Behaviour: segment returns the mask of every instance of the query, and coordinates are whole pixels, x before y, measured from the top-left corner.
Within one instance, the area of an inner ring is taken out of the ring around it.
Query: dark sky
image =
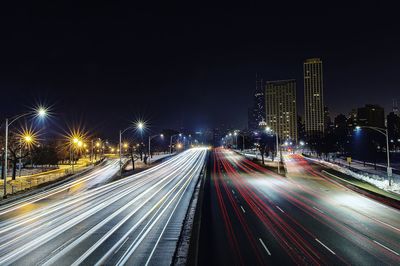
[[[308,57],[321,57],[324,63],[325,103],[335,115],[340,112],[348,113],[351,109],[366,103],[376,103],[384,106],[387,111],[391,108],[392,98],[400,99],[400,25],[396,7],[384,5],[383,2],[347,1],[342,4],[336,1],[294,1],[299,3],[276,1],[282,4],[248,4],[194,5],[167,1],[163,4],[152,3],[146,6],[126,2],[108,1],[85,5],[69,2],[53,1],[50,5],[18,2],[16,6],[2,7],[0,45],[0,86],[2,102],[0,109],[2,117],[20,112],[37,101],[53,104],[55,115],[60,124],[81,121],[107,134],[138,117],[149,119],[154,127],[183,127],[197,129],[215,126],[222,122],[243,128],[247,122],[247,108],[251,105],[256,72],[261,73],[265,80],[297,78],[299,110],[302,111],[302,61]]]

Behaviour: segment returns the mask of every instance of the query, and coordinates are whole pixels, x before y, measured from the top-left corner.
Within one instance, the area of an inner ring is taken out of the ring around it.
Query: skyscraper
[[[262,78],[257,74],[256,75],[256,84],[254,94],[254,102],[253,107],[249,109],[248,118],[248,127],[250,130],[254,130],[258,129],[258,126],[261,121],[265,121],[265,106],[264,87],[264,83]]]
[[[384,108],[383,108],[378,105],[377,105],[368,104],[363,107],[358,108],[357,111],[357,119],[358,125],[363,126],[367,126],[384,128],[385,126],[385,121]]]
[[[297,142],[298,137],[297,122],[296,97],[296,80],[292,79],[291,80],[269,81],[266,84],[265,95],[266,117],[267,124],[273,131],[277,132],[279,137],[283,140],[290,140]]]
[[[325,125],[324,120],[324,112],[323,89],[323,74],[322,61],[318,58],[312,58],[310,59],[306,59],[304,63],[304,111],[305,129],[308,136],[319,134],[323,134]]]

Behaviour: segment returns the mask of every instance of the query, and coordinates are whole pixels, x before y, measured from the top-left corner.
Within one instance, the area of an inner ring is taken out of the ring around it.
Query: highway
[[[186,212],[197,180],[205,161],[207,150],[203,148],[194,148],[181,153],[151,168],[134,175],[109,183],[103,183],[118,171],[118,163],[110,162],[74,181],[62,184],[54,188],[0,208],[0,265],[102,265],[106,264],[119,265],[170,265]]]
[[[229,150],[218,148],[212,154],[208,167],[208,175],[205,185],[200,234],[198,265],[303,265],[307,264],[318,265],[322,264],[335,265],[400,265],[400,212],[348,189],[321,174],[321,167],[309,162],[299,155],[292,155],[286,159],[288,173],[286,177],[278,175]]]

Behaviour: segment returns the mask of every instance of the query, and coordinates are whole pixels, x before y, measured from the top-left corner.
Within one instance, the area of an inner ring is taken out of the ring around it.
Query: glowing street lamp
[[[80,139],[77,143],[77,145],[80,149],[81,148],[85,145],[84,144]]]
[[[27,147],[29,150],[32,145],[33,145],[35,141],[34,134],[32,133],[28,130],[27,130],[21,134],[20,136],[20,140],[19,159],[19,176],[21,176],[22,164],[22,150],[23,146]]]
[[[4,163],[4,191],[3,198],[7,198],[7,190],[6,192],[7,186],[7,176],[8,168],[7,170],[8,158],[8,134],[9,126],[19,119],[26,116],[32,116],[30,115],[36,116],[41,118],[45,118],[47,115],[47,109],[43,107],[38,107],[38,108],[32,111],[19,115],[15,116],[10,119],[6,118],[5,123],[5,145],[4,150],[5,148]]]
[[[139,130],[143,130],[145,127],[145,123],[141,121],[138,121],[136,124],[136,128]]]
[[[280,163],[283,159],[281,149],[279,147],[279,139],[278,132],[274,132],[269,126],[266,126],[265,129],[266,132],[269,133],[275,133],[276,141],[276,152],[278,156],[278,151],[280,152],[280,162],[279,161],[278,164],[278,173],[280,173]]]
[[[181,137],[183,135],[181,133],[177,134],[171,135],[170,140],[170,154],[172,154],[172,142],[173,138],[177,136]]]
[[[43,107],[39,107],[37,111],[37,113],[38,117],[43,118],[46,116],[47,116],[47,109]]]
[[[387,128],[383,128],[367,126],[357,126],[355,127],[356,131],[360,131],[362,129],[360,128],[365,128],[373,130],[378,132],[384,135],[386,139],[386,144],[387,162],[387,173],[389,181],[389,186],[392,186],[392,169],[390,166],[390,156],[389,145],[388,134],[388,130]]]
[[[158,135],[149,136],[148,145],[149,161],[150,163],[150,158],[152,158],[151,151],[151,140],[156,137],[160,137],[162,138],[165,136],[162,134],[156,134]]]
[[[34,138],[30,135],[27,135],[23,137],[23,138],[25,142],[25,143],[30,144],[28,143],[32,143],[33,139]]]
[[[146,125],[145,124],[143,121],[139,121],[132,125],[131,125],[123,130],[120,130],[119,133],[119,150],[118,148],[119,154],[119,161],[120,169],[119,174],[122,175],[122,134],[126,132],[126,131],[130,129],[135,128],[140,131],[142,131],[144,130]]]

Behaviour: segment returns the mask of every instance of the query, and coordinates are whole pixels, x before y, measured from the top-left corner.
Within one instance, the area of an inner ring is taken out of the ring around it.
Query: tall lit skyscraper
[[[304,103],[305,101],[304,110],[304,116],[306,135],[311,136],[317,134],[324,134],[324,112],[323,89],[323,72],[322,61],[318,58],[312,58],[305,60],[304,65]]]
[[[254,130],[258,129],[258,126],[260,122],[265,121],[265,106],[264,87],[264,83],[262,78],[257,74],[256,75],[256,84],[254,94],[254,102],[253,107],[249,109],[248,118],[248,127],[250,130]]]
[[[266,118],[266,123],[273,130],[278,133],[279,138],[283,140],[290,140],[297,142],[298,137],[297,126],[296,96],[296,80],[292,79],[291,80],[267,81],[266,85],[265,94]]]

